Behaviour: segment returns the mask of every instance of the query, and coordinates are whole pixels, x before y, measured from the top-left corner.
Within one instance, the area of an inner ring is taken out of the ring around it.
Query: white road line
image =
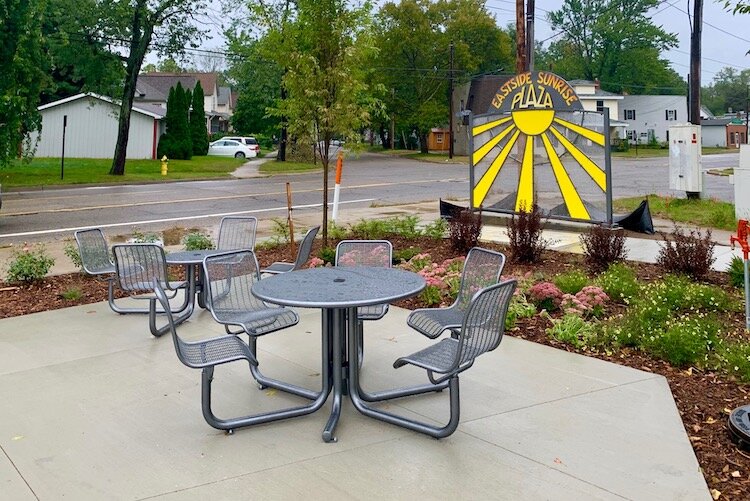
[[[0,234],[0,238],[11,238],[70,232],[92,228],[109,228],[127,226],[134,226],[158,223],[180,221],[203,219],[215,217],[219,217],[286,210],[286,205],[281,207],[221,213],[209,214],[194,216],[135,221],[128,222],[65,228],[6,234]],[[377,200],[374,198],[369,198],[340,202],[340,204],[348,204],[370,202]],[[310,204],[293,206],[293,209],[301,209],[322,207],[322,204]]]

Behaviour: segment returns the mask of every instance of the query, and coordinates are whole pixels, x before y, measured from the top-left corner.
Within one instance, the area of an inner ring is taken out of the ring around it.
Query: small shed
[[[42,129],[39,136],[35,156],[40,157],[61,157],[63,126],[65,120],[65,156],[72,158],[111,158],[114,153],[118,132],[119,103],[111,98],[91,93],[86,93],[73,96],[38,107],[42,117]],[[144,103],[144,106],[134,106],[132,110],[126,159],[151,159],[155,158],[159,138],[164,128],[163,120],[167,109]],[[31,139],[36,140],[36,133]]]
[[[428,136],[428,150],[431,152],[449,152],[450,130],[446,128],[432,128]]]

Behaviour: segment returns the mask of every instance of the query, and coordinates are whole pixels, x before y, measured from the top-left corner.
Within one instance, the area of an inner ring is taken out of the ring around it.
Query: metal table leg
[[[333,358],[332,362],[333,398],[330,416],[323,432],[322,437],[325,442],[336,442],[337,438],[335,437],[334,432],[339,420],[341,412],[342,388],[343,384],[342,371],[344,364],[342,358],[343,337],[346,331],[345,322],[346,309],[332,309],[333,322],[331,334],[332,340],[332,352]],[[330,311],[326,308],[326,314]]]

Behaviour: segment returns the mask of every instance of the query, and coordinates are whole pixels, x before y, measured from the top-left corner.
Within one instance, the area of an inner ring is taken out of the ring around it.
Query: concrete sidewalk
[[[236,431],[233,436],[211,429],[203,420],[200,408],[200,371],[188,369],[177,360],[171,339],[150,337],[145,315],[115,316],[105,302],[0,320],[0,490],[2,499],[326,499],[711,499],[664,377],[509,337],[461,376],[462,419],[456,434],[440,441],[362,416],[345,400],[336,443],[324,443],[320,438],[331,404],[309,416]],[[383,320],[366,324],[365,386],[372,390],[426,381],[423,371],[408,367],[396,370],[391,365],[395,359],[431,343],[405,326],[407,311],[393,307]],[[274,377],[315,388],[320,372],[320,313],[314,310],[300,310],[300,325],[259,339],[261,369]],[[223,417],[282,407],[299,401],[281,392],[257,389],[244,363],[218,367],[213,388],[217,414]],[[388,405],[394,411],[442,422],[447,418],[447,393],[396,400]],[[181,335],[192,338],[223,334],[223,329],[203,310],[179,327]]]

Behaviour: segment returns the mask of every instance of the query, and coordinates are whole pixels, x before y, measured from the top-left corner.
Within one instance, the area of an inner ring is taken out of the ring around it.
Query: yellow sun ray
[[[548,135],[545,132],[541,137],[551,165],[569,214],[571,217],[581,219],[590,219],[590,215],[565,169],[549,139]]]
[[[561,119],[559,118],[554,118],[554,122],[559,124],[588,139],[600,146],[604,146],[605,138],[604,134],[602,134]]]
[[[498,120],[492,121],[482,125],[474,127],[472,131],[472,135],[476,136],[490,129],[495,127],[506,123],[513,118],[509,116],[510,117],[503,118]]]
[[[499,142],[511,132],[515,129],[515,125],[510,125],[496,136],[490,140],[477,150],[473,153],[473,165],[477,165]]]
[[[534,203],[534,188],[533,183],[534,179],[533,170],[534,150],[533,148],[535,136],[527,136],[523,160],[519,177],[518,188],[515,210],[516,212],[527,211],[531,211]]]
[[[473,190],[473,202],[475,209],[481,206],[494,181],[512,149],[520,133],[517,129],[499,154],[493,161],[488,169],[476,184]]]
[[[553,127],[549,129],[562,145],[570,152],[573,157],[584,169],[599,187],[602,191],[606,191],[606,176],[603,170],[602,170],[582,152],[558,131]]]

